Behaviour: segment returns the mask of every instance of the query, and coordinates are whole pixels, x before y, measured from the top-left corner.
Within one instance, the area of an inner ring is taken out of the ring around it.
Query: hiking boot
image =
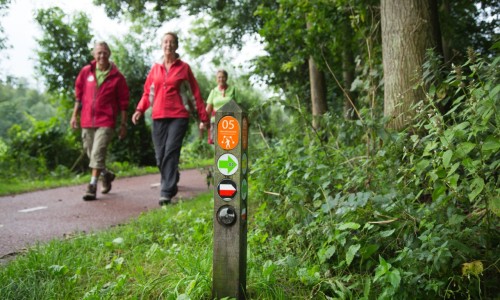
[[[170,197],[166,197],[162,196],[161,198],[160,196],[159,205],[161,206],[165,206],[171,204],[171,199]]]
[[[83,200],[87,201],[92,200],[96,200],[96,185],[90,184],[89,184],[87,188],[87,190],[84,196],[83,195]]]
[[[107,171],[102,174],[102,188],[101,193],[105,194],[109,192],[111,190],[112,186],[112,182],[115,178],[116,177],[115,174],[109,171]]]

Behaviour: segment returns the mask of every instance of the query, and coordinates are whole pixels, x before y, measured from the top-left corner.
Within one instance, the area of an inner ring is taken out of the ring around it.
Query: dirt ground
[[[36,243],[49,241],[55,238],[63,238],[78,232],[91,232],[100,230],[124,223],[138,216],[143,212],[158,208],[160,174],[123,178],[117,177],[113,183],[112,190],[106,195],[100,193],[100,185],[98,188],[97,201],[83,201],[82,197],[87,185],[72,186],[10,196],[0,197],[0,263],[10,259],[14,257]],[[200,193],[209,192],[213,187],[208,188],[206,182],[206,175],[200,169],[182,170],[179,185],[179,191],[173,202],[194,197]]]

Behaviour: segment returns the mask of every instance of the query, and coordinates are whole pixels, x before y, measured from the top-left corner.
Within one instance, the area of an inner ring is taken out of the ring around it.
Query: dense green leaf
[[[476,144],[469,142],[466,142],[458,144],[457,148],[455,152],[456,157],[459,159],[463,158],[469,154],[476,146]]]
[[[360,243],[355,245],[351,245],[348,250],[346,254],[346,262],[348,266],[350,265],[353,260],[355,256],[358,252],[361,247]]]

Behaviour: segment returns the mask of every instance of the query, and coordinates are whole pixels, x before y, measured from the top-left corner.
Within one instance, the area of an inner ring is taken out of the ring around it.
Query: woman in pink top
[[[164,53],[162,61],[154,64],[151,69],[145,82],[143,94],[132,117],[132,122],[136,124],[148,108],[152,106],[152,136],[157,164],[161,175],[160,205],[168,205],[177,193],[178,167],[183,139],[188,129],[189,118],[196,108],[201,127],[208,126],[209,119],[206,113],[198,84],[189,65],[181,60],[176,52],[178,48],[178,38],[175,33],[169,32],[162,37],[161,47]]]

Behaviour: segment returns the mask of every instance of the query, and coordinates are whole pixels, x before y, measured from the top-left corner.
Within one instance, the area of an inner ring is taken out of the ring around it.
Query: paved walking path
[[[109,194],[100,194],[100,185],[98,188],[97,201],[85,201],[81,199],[87,185],[71,186],[10,196],[0,197],[0,262],[8,259],[23,251],[30,246],[40,242],[45,242],[55,238],[63,238],[76,232],[89,232],[108,228],[114,225],[122,224],[148,210],[161,208],[158,203],[160,174],[116,179]],[[179,200],[193,197],[201,193],[210,191],[206,184],[206,175],[197,169],[181,171],[178,195],[174,198],[174,202]]]

